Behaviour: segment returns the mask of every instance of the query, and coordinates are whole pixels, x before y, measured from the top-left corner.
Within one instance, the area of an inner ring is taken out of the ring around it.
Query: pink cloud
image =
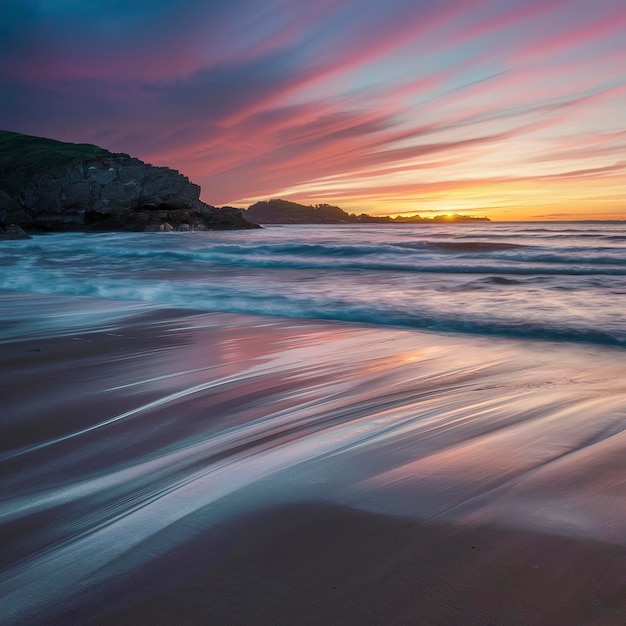
[[[282,90],[271,94],[259,101],[252,102],[247,109],[240,110],[224,120],[224,124],[234,124],[246,117],[266,108],[270,108],[280,102],[292,96],[297,92],[356,68],[362,67],[430,31],[434,30],[449,20],[459,16],[479,4],[481,0],[462,0],[446,6],[438,5],[436,10],[426,18],[420,14],[420,4],[413,5],[409,11],[401,11],[387,22],[370,24],[366,29],[355,29],[355,33],[349,34],[341,41],[336,42],[330,49],[332,55],[326,53],[326,57],[292,78],[289,82],[285,83]]]
[[[244,0],[250,10],[242,14],[229,0],[198,1],[193,12],[174,4],[152,12],[119,14],[119,24],[101,19],[85,22],[84,32],[75,29],[90,12],[37,24],[11,52],[0,75],[5,79],[0,114],[13,129],[75,141],[90,141],[179,169],[202,184],[206,201],[223,204],[245,196],[274,194],[339,174],[343,182],[368,170],[381,177],[418,168],[429,172],[429,180],[437,178],[437,168],[461,164],[522,139],[533,146],[520,151],[518,163],[561,163],[574,158],[582,160],[569,179],[609,176],[624,153],[619,140],[604,140],[623,126],[615,113],[624,99],[624,51],[616,43],[626,23],[626,8],[621,3],[598,0],[592,9],[573,11],[565,0],[502,3],[494,0],[394,2],[327,0],[306,4],[285,0]],[[379,193],[445,193],[448,188],[383,185]],[[584,159],[595,159],[587,169]]]
[[[509,28],[532,18],[537,18],[546,13],[550,13],[566,5],[566,0],[543,0],[536,2],[522,3],[519,8],[505,7],[500,14],[480,20],[468,27],[464,26],[448,38],[441,40],[441,45],[447,47],[453,47]]]
[[[580,25],[565,32],[553,32],[531,36],[522,50],[514,57],[515,61],[523,63],[548,58],[554,54],[580,47],[595,39],[601,41],[610,36],[617,35],[623,35],[623,30],[626,25],[626,6],[622,4],[601,19]]]

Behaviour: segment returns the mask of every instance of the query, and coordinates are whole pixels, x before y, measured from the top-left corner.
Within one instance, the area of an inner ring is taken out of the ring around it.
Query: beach
[[[0,626],[626,626],[626,0],[390,0],[101,1],[0,0],[0,610]]]
[[[6,624],[347,624],[618,624],[626,622],[625,410],[626,353],[618,347],[430,332],[347,322],[208,312],[144,302],[7,291],[0,292],[2,433],[0,518],[3,542],[0,612]]]

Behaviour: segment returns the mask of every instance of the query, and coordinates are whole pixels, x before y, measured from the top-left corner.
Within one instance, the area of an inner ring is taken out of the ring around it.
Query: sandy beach
[[[619,348],[448,335],[354,324],[192,311],[148,304],[0,291],[0,400],[2,404],[0,470],[2,476],[0,616],[5,624],[626,624],[626,354]]]
[[[0,0],[0,626],[626,626],[626,0],[264,0],[154,1]]]

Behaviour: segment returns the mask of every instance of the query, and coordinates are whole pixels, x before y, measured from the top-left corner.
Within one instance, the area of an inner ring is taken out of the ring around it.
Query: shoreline
[[[3,322],[0,398],[4,406],[0,468],[4,477],[0,519],[8,550],[3,558],[0,609],[8,623],[133,623],[201,623],[207,617],[225,623],[343,623],[352,616],[362,623],[474,623],[569,623],[584,616],[586,623],[611,624],[626,616],[626,524],[624,493],[626,355],[620,349],[453,335],[325,321],[189,311],[145,304],[1,291],[0,316]],[[480,546],[466,547],[472,537],[481,537]]]

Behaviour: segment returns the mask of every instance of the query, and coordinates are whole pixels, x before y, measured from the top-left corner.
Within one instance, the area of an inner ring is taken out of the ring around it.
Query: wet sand
[[[421,523],[321,505],[301,506],[268,511],[238,528],[230,549],[216,564],[169,591],[145,600],[100,622],[107,625],[126,624],[439,624],[623,624],[626,599],[624,576],[626,549],[596,542],[557,537],[522,530],[512,531],[496,527]],[[211,541],[196,541],[190,561],[199,569],[198,559],[211,560]],[[156,568],[150,573],[142,571],[144,584],[158,584],[160,573]]]
[[[3,542],[0,612],[4,623],[296,624],[626,624],[626,353],[618,349],[485,339],[345,324],[175,310],[140,304],[4,292],[0,293],[1,476],[0,526]]]

